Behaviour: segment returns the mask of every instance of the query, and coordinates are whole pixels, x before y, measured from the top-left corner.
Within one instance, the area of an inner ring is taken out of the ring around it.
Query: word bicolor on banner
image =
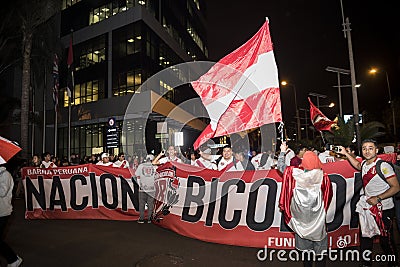
[[[177,163],[160,166],[155,180],[156,194],[156,204],[155,211],[162,220],[157,221],[159,225],[186,236],[210,242],[252,247],[261,247],[289,249],[294,247],[294,234],[285,224],[278,206],[282,177],[278,171],[245,171],[223,172],[208,170],[200,170],[195,167]],[[78,166],[50,169],[23,168],[26,205],[25,218],[30,219],[91,219],[134,220],[138,218],[138,185],[136,179],[128,169],[124,169],[87,164]],[[329,246],[337,248],[340,240],[344,240],[347,246],[358,246],[358,217],[354,210],[358,200],[361,183],[360,174],[350,167],[347,161],[324,164],[324,171],[328,173],[334,189],[334,196],[327,215],[327,227],[329,234]]]

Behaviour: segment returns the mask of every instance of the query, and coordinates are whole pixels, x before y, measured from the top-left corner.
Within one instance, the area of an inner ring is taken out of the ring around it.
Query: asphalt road
[[[273,261],[260,261],[257,257],[258,249],[209,243],[181,236],[175,233],[152,224],[138,224],[134,222],[98,220],[28,220],[24,219],[25,204],[23,199],[16,199],[14,203],[14,211],[6,235],[7,242],[24,260],[23,267],[101,267],[110,266],[127,267],[138,266],[142,267],[153,266],[264,266],[303,266],[301,262],[290,261],[286,262],[279,262],[275,257]],[[328,261],[327,266],[343,266],[344,262],[340,261]],[[345,262],[346,266],[358,266],[359,262]],[[5,259],[0,257],[0,266],[6,266]],[[373,266],[383,266],[378,263]]]

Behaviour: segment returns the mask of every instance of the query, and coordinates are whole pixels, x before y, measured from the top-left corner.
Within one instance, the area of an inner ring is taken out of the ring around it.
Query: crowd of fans
[[[291,147],[281,146],[275,153],[271,151],[264,151],[262,152],[254,150],[246,151],[232,149],[229,145],[218,149],[212,149],[207,146],[200,147],[198,151],[182,152],[171,145],[166,151],[162,150],[155,158],[153,164],[159,165],[168,161],[177,161],[196,166],[217,170],[222,170],[224,166],[228,166],[231,161],[235,166],[234,170],[279,169],[279,157],[284,157],[284,165],[298,167],[301,163],[301,159],[306,151],[311,151],[317,155],[322,163],[327,163],[345,160],[344,156],[331,150],[327,146],[320,150],[300,144],[295,144]],[[70,161],[65,156],[61,158],[56,157],[48,152],[46,152],[41,155],[35,154],[25,166],[46,168],[53,167],[62,167],[86,164],[95,164],[108,166],[132,168],[136,170],[140,163],[146,162],[144,156],[136,156],[126,155],[122,152],[117,155],[110,153],[100,153],[82,157],[76,153],[71,154]],[[397,153],[397,160],[400,165],[400,151],[396,151],[392,145],[380,148],[379,153]],[[353,144],[346,147],[346,151],[355,157],[359,157]],[[242,166],[238,165],[240,162]]]

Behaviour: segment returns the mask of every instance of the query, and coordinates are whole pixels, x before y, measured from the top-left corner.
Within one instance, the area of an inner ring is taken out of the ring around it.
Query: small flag
[[[73,44],[72,33],[71,35],[70,42],[69,46],[67,62],[68,68],[67,87],[67,94],[70,99],[72,95],[72,91],[74,88],[74,82],[73,63]]]
[[[191,83],[194,89],[200,97],[209,115],[211,122],[201,134],[195,142],[193,147],[196,149],[210,138],[227,135],[233,133],[240,132],[267,124],[282,121],[278,73],[273,51],[273,47],[270,35],[268,17],[265,23],[253,37],[240,47],[223,58],[217,63],[205,74],[196,81]]]
[[[325,116],[312,102],[310,99],[311,98],[308,98],[310,105],[310,116],[312,123],[317,131],[331,131],[332,126],[336,125],[336,121],[332,121]]]
[[[59,91],[59,79],[58,62],[59,60],[57,54],[54,54],[53,69],[52,68],[53,82],[53,100],[55,112],[57,113],[59,109],[58,93]]]

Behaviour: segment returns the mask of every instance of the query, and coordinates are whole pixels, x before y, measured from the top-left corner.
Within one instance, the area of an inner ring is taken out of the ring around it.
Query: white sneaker
[[[23,259],[21,257],[17,256],[17,260],[16,261],[12,263],[7,265],[7,267],[19,267],[23,261]]]

